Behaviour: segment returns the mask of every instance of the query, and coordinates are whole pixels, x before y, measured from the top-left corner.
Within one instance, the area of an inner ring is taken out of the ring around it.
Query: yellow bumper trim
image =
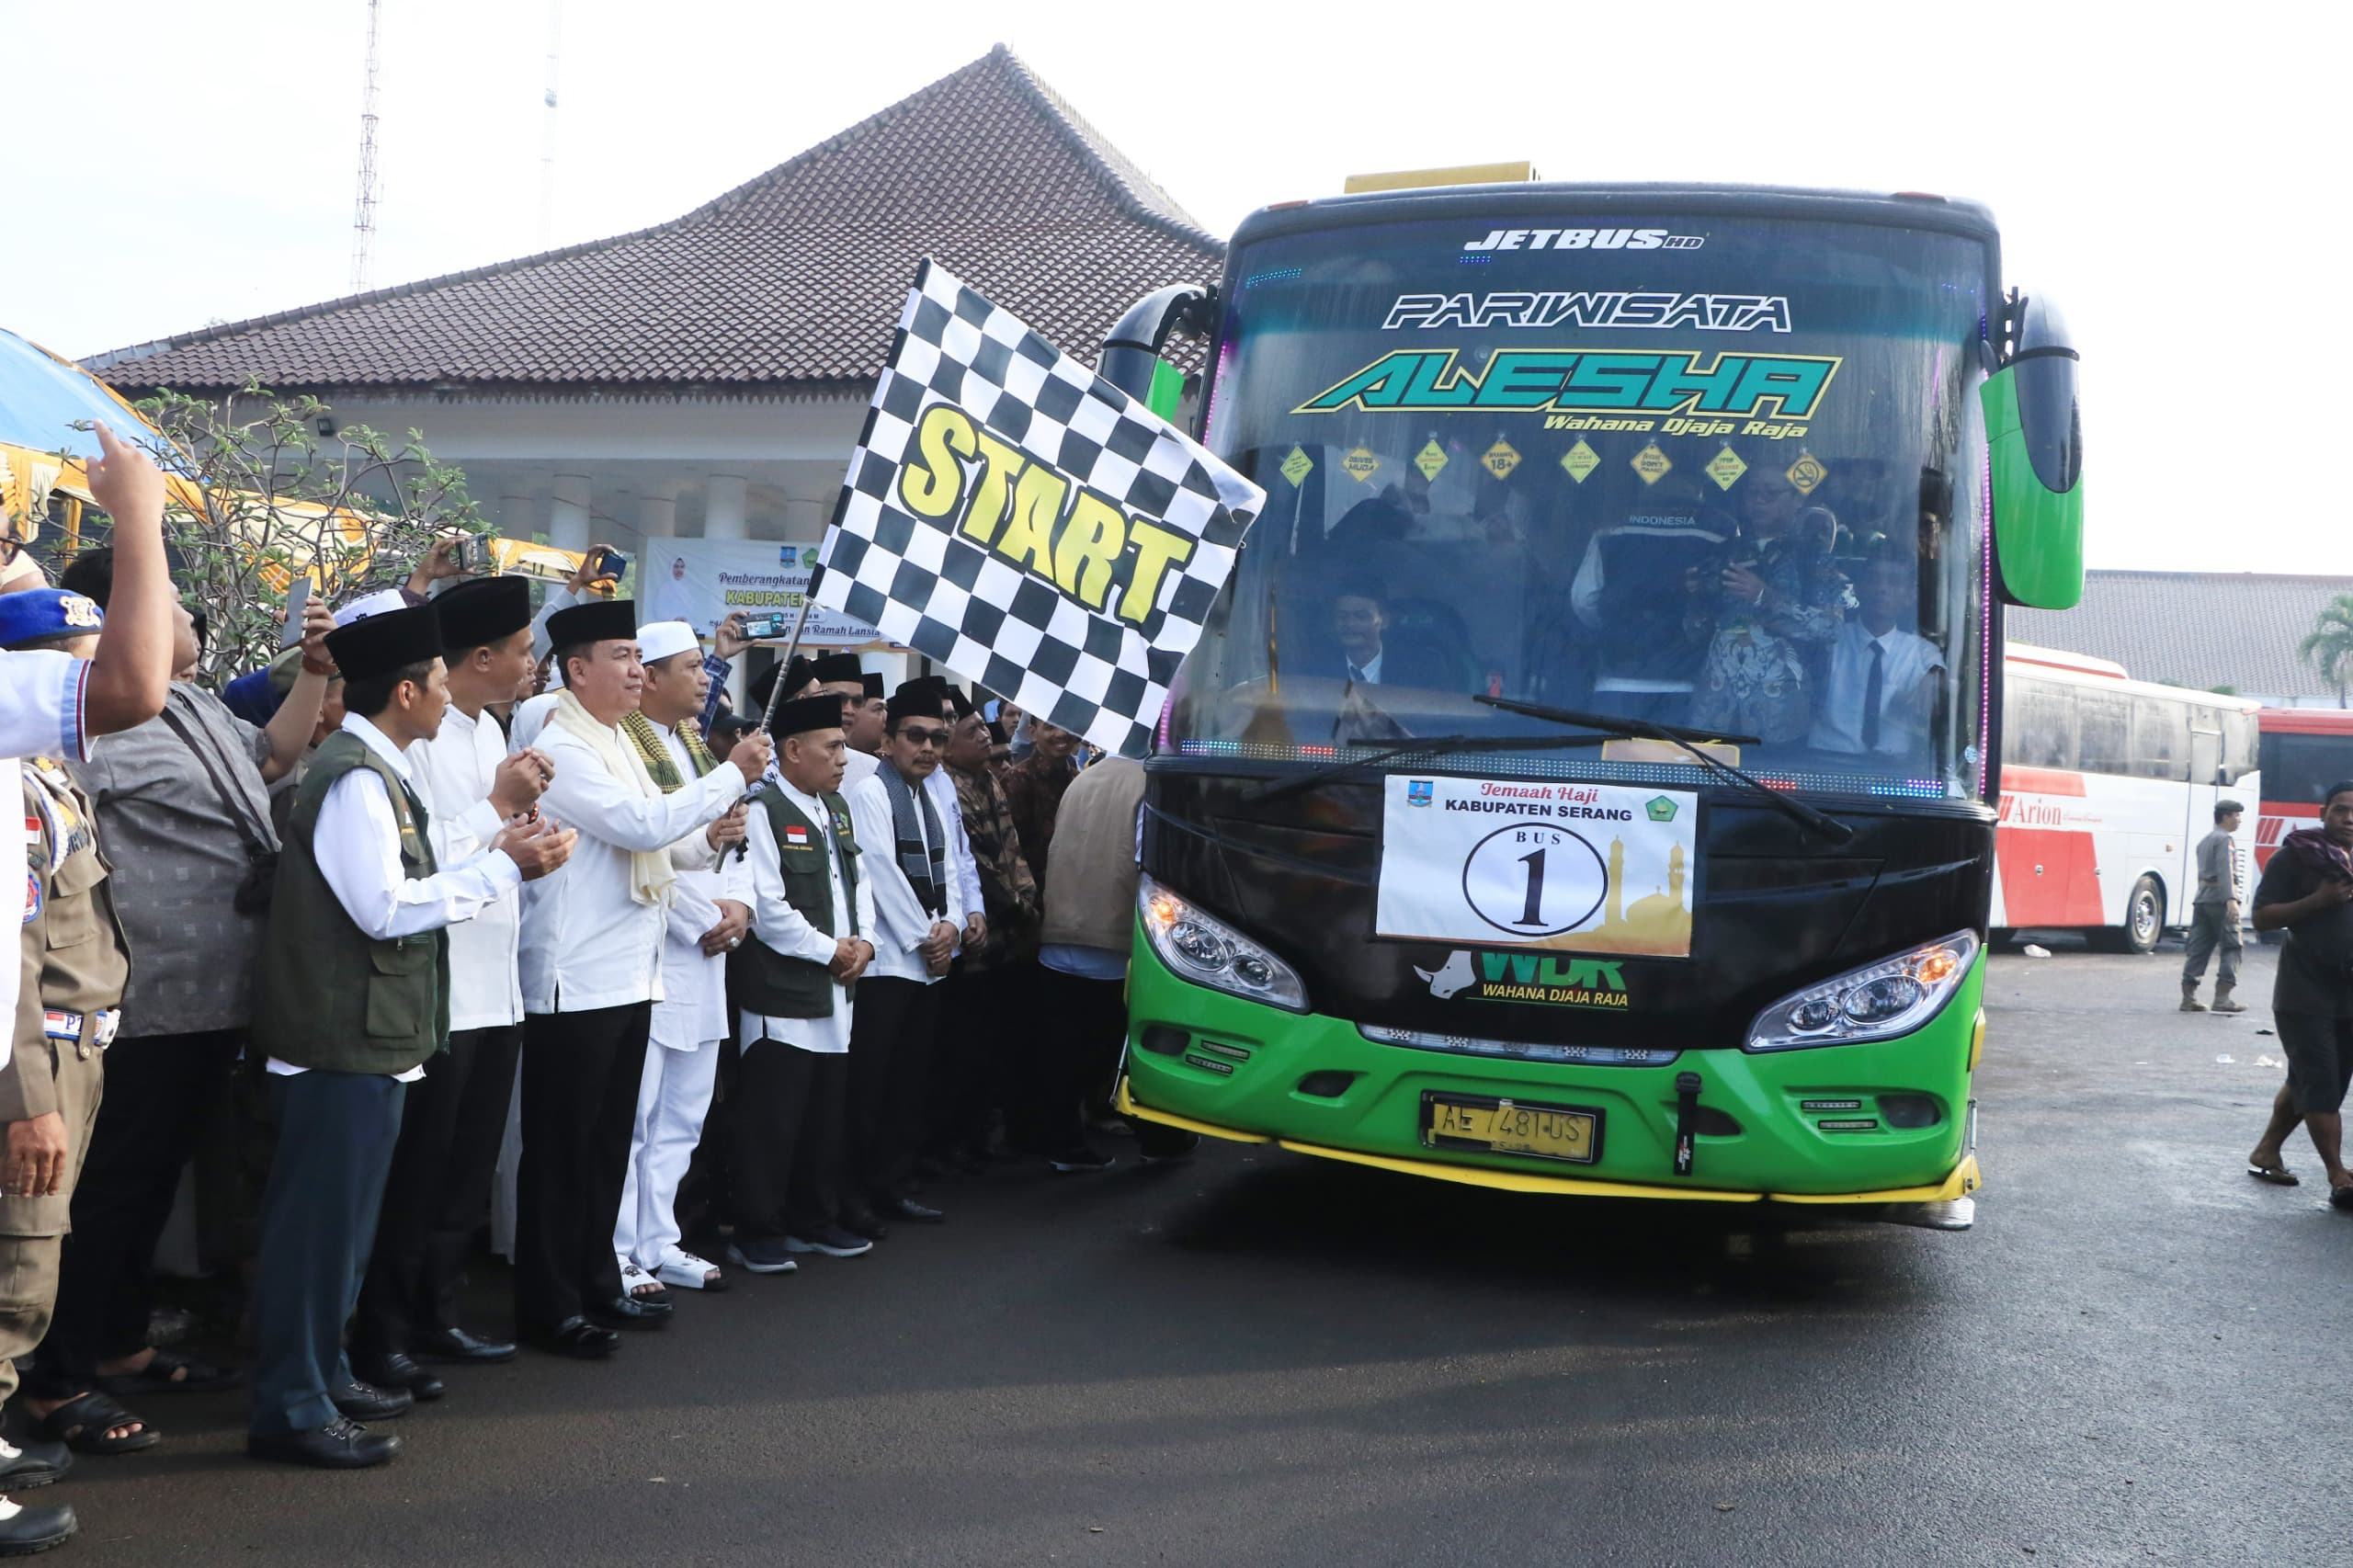
[[[1771,1202],[1816,1205],[1867,1205],[1949,1201],[1974,1193],[1981,1182],[1975,1155],[1968,1153],[1942,1183],[1850,1194],[1788,1194],[1665,1186],[1554,1176],[1372,1154],[1282,1139],[1232,1129],[1142,1106],[1134,1101],[1123,1074],[1115,1095],[1114,1108],[1122,1114],[1237,1142],[1273,1144],[1290,1152],[1434,1179],[1500,1190],[1544,1195],[1745,1203]]]

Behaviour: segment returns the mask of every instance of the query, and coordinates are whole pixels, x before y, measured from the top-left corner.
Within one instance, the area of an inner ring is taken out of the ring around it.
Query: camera
[[[782,614],[767,613],[747,617],[743,627],[743,634],[748,640],[756,642],[774,640],[790,634],[790,621]]]

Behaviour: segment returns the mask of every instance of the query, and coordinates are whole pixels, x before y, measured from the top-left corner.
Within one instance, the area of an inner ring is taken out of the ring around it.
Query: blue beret
[[[0,647],[10,647],[42,639],[89,634],[102,630],[104,616],[97,602],[83,595],[55,588],[42,588],[0,596]]]

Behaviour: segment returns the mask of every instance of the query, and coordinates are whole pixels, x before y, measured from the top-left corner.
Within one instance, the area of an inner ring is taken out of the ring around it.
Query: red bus
[[[1995,891],[1990,925],[2005,936],[2025,927],[2084,930],[2096,946],[2117,951],[2149,952],[2168,928],[2187,926],[2196,888],[2194,846],[2211,829],[2213,807],[2223,798],[2268,799],[2268,774],[2257,780],[2259,706],[2250,699],[2133,680],[2121,665],[2090,656],[2010,642],[2006,649]],[[2254,836],[2243,821],[2237,838],[2243,875]]]
[[[2258,872],[2268,861],[2286,833],[2317,822],[2328,785],[2353,778],[2353,710],[2264,708],[2258,713],[2261,796],[2255,857]]]

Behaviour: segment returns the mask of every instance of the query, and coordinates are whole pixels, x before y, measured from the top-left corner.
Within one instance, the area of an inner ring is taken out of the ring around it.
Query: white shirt
[[[699,941],[722,918],[716,901],[724,899],[750,905],[753,876],[748,858],[740,861],[730,848],[710,860],[702,828],[688,834],[674,859],[688,858],[673,887],[663,956],[663,995],[652,1013],[651,1040],[655,1045],[675,1051],[691,1051],[728,1035],[724,954],[704,955]],[[667,730],[663,734],[681,779],[692,779],[695,771],[683,740]],[[705,846],[701,855],[693,853],[697,844]]]
[[[855,836],[861,848],[861,891],[871,888],[875,905],[875,923],[868,928],[877,949],[868,975],[935,983],[939,977],[929,974],[916,949],[929,935],[936,919],[961,930],[965,920],[961,889],[952,867],[945,867],[945,911],[936,918],[926,912],[898,861],[897,844],[889,795],[877,770],[844,791],[852,813]],[[923,814],[918,804],[915,819],[918,835],[925,834]]]
[[[458,865],[487,846],[504,824],[489,798],[496,769],[506,755],[506,738],[488,713],[471,718],[453,705],[447,710],[436,738],[413,744],[406,754],[416,790],[430,813],[428,834],[438,865]],[[451,1029],[458,1032],[518,1024],[524,1014],[517,969],[520,910],[519,884],[450,931]]]
[[[1382,667],[1386,650],[1382,653],[1375,655],[1370,660],[1358,665],[1349,660],[1349,668],[1356,673],[1352,677],[1361,684],[1376,685],[1381,684]]]
[[[783,955],[830,964],[839,938],[851,934],[840,860],[825,826],[831,815],[823,801],[780,781],[773,787],[824,835],[826,845],[833,928],[822,931],[787,900],[779,853],[767,812],[756,806],[748,817],[748,861],[753,872],[754,929],[762,944]],[[826,1018],[788,1018],[742,1012],[738,1042],[745,1047],[765,1038],[825,1055],[847,1051],[852,1020],[853,998],[837,982],[834,1010]],[[856,897],[857,930],[870,937],[875,928],[876,912],[871,873],[874,856],[861,856],[869,873],[860,878]]]
[[[968,915],[984,908],[976,862],[961,816],[960,801],[953,781],[943,760],[925,779],[924,786],[940,816],[948,841],[949,872],[957,882],[961,906]]]
[[[56,650],[0,652],[0,790],[12,814],[23,793],[18,758],[44,756],[76,762],[88,760],[85,701],[90,665]],[[7,1027],[0,1032],[0,1067],[5,1067],[13,1053],[13,1025],[21,988],[21,967],[17,961],[0,962],[0,1018]],[[18,926],[29,903],[29,880],[17,885]],[[15,843],[28,844],[29,831],[19,827]]]
[[[1881,724],[1872,751],[1878,755],[1899,755],[1917,751],[1925,744],[1929,709],[1920,699],[1924,676],[1945,666],[1943,657],[1935,645],[1918,635],[1894,627],[1875,637],[1856,619],[1844,622],[1833,642],[1828,676],[1808,742],[1815,749],[1850,754],[1863,754],[1864,709],[1873,645],[1881,651]]]
[[[423,879],[407,879],[399,859],[399,825],[383,781],[372,769],[355,767],[335,781],[320,805],[313,836],[313,856],[324,881],[354,924],[371,940],[389,940],[462,922],[520,884],[520,869],[506,854],[483,851]],[[347,713],[342,725],[414,789],[416,777],[404,754],[367,718]],[[267,1066],[271,1074],[292,1075],[307,1070],[271,1058]],[[424,1076],[421,1065],[395,1076],[406,1083]]]
[[[533,744],[554,764],[554,778],[540,802],[542,812],[580,833],[572,856],[562,872],[529,884],[523,895],[519,965],[525,1009],[533,1014],[592,1010],[660,999],[667,911],[632,897],[630,857],[633,851],[668,851],[694,833],[686,858],[707,864],[715,858],[697,831],[723,812],[748,787],[741,772],[729,761],[670,795],[642,796],[633,784],[613,777],[597,752],[562,725],[548,724]],[[616,732],[616,744],[631,744]]]

